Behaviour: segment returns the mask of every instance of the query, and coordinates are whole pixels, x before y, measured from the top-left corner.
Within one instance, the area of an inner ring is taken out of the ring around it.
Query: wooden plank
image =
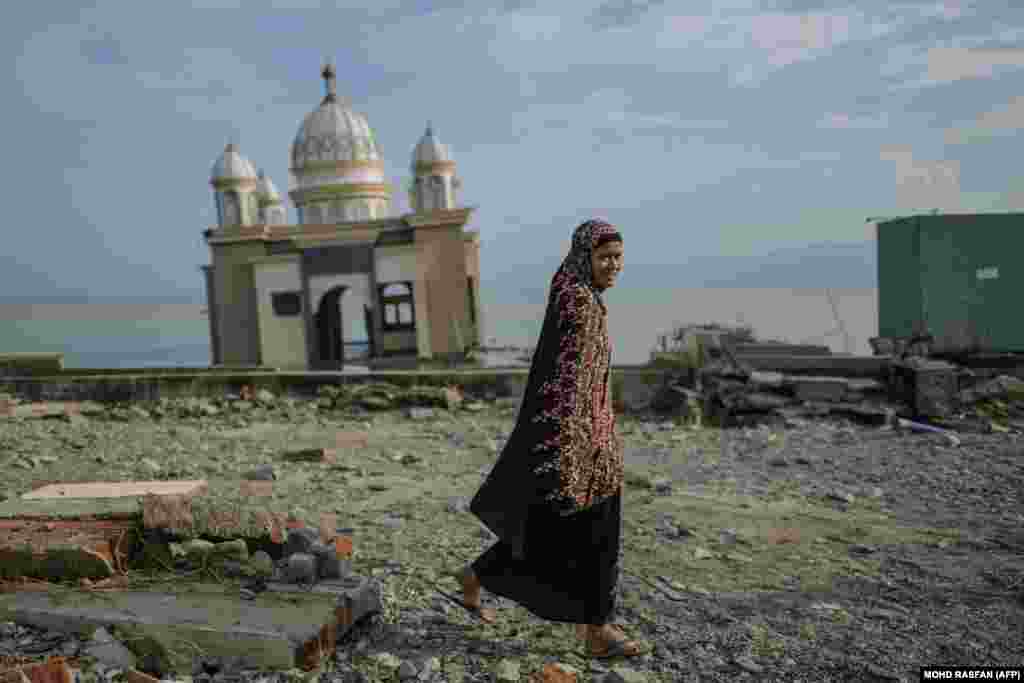
[[[37,499],[110,498],[139,497],[147,494],[162,495],[201,495],[207,491],[207,480],[183,480],[181,481],[166,481],[94,482],[51,484],[22,495],[22,499],[27,500]]]

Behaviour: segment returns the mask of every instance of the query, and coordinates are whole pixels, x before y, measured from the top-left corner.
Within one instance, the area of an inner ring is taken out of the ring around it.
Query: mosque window
[[[412,282],[394,282],[379,286],[379,297],[383,315],[383,331],[401,331],[415,329],[414,305],[412,287]]]
[[[284,292],[275,292],[271,293],[271,301],[274,314],[281,317],[288,317],[300,315],[302,309],[300,292],[294,291],[286,291]]]

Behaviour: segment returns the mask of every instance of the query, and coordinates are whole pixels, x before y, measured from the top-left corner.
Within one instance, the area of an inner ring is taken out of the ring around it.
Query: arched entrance
[[[316,333],[317,346],[316,353],[316,366],[321,369],[340,369],[344,363],[344,345],[343,324],[341,306],[341,298],[347,289],[347,286],[337,286],[327,291],[321,298],[317,311],[314,316],[314,326]]]

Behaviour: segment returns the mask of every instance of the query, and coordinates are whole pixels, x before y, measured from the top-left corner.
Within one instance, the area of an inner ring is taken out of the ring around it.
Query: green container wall
[[[1024,293],[1024,275],[1020,261],[1024,253],[1024,213],[996,214],[916,216],[879,223],[878,235],[879,335],[883,337],[907,337],[917,331],[928,331],[935,337],[935,352],[1024,352],[1024,316],[1019,315],[1019,299]],[[998,278],[978,278],[978,270],[998,268]]]

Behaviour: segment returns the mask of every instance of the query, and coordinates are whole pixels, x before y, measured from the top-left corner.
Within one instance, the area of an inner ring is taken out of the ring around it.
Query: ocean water
[[[759,338],[828,345],[833,351],[869,355],[868,339],[877,334],[877,293],[875,289],[833,290],[832,303],[823,290],[755,289],[686,289],[674,291],[667,298],[663,290],[648,297],[639,292],[610,292],[607,298],[615,364],[645,363],[660,334],[669,331],[674,324],[715,322],[750,324]],[[209,327],[201,305],[183,305],[40,304],[34,305],[0,305],[0,352],[53,351],[65,353],[65,368],[205,367],[210,363]],[[484,304],[484,338],[488,345],[531,346],[535,341],[544,313],[542,304],[491,304]],[[836,312],[846,335],[839,329]]]

